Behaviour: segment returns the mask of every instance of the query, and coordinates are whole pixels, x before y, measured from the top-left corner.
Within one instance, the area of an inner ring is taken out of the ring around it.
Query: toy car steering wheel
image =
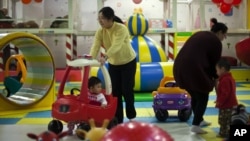
[[[72,88],[70,91],[71,96],[72,95],[76,94],[73,92],[77,91],[80,92],[80,89],[76,88]]]
[[[176,83],[174,82],[168,82],[163,86],[168,87],[176,87]]]

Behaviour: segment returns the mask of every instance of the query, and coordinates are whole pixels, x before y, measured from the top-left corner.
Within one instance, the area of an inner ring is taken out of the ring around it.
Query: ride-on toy
[[[62,80],[60,84],[57,99],[52,105],[52,115],[53,119],[48,126],[48,130],[52,131],[56,133],[60,133],[63,128],[61,120],[62,121],[66,122],[68,127],[69,132],[73,133],[73,131],[76,125],[78,129],[82,129],[87,131],[90,130],[89,119],[94,119],[96,127],[102,126],[104,119],[108,119],[110,122],[108,127],[110,128],[116,125],[118,121],[114,117],[116,110],[117,102],[117,98],[112,96],[111,80],[108,72],[105,66],[100,64],[98,61],[88,56],[83,58],[79,58],[75,60],[69,62]],[[104,109],[103,107],[91,104],[88,98],[88,86],[87,88],[88,83],[89,73],[91,66],[96,66],[100,67],[104,77],[105,87],[103,93],[107,100],[108,104]],[[82,76],[82,81],[80,90],[80,94],[64,94],[64,89],[65,85],[71,70],[75,67],[82,67],[83,71]]]
[[[15,93],[21,88],[26,77],[27,72],[26,67],[25,60],[23,55],[17,54],[18,55],[14,55],[10,56],[6,62],[5,66],[5,70],[4,74],[5,76],[4,81],[3,83],[5,87],[2,92],[4,96],[8,97]],[[16,70],[14,75],[11,75],[10,72],[9,68],[11,63],[14,59],[16,62]]]
[[[178,87],[175,82],[173,77],[170,77],[166,76],[161,80],[159,88],[155,91],[152,92],[154,98],[153,101],[153,107],[155,114],[156,118],[160,121],[165,121],[169,116],[168,110],[178,110],[178,117],[180,120],[181,121],[187,121],[190,117],[192,112],[191,107],[191,99],[189,95],[185,90]]]

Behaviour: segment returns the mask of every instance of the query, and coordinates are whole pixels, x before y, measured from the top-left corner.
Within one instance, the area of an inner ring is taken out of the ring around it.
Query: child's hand
[[[216,102],[216,103],[215,107],[219,107],[220,105],[220,103]]]
[[[102,108],[106,108],[107,106],[107,104],[102,104],[101,106]]]

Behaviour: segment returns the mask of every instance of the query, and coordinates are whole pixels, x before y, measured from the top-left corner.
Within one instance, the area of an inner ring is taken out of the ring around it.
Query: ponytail
[[[210,21],[211,23],[212,21],[213,25],[218,23],[217,19],[215,18],[211,18]]]
[[[119,17],[115,15],[113,19],[113,21],[117,22],[118,23],[124,24],[124,23]]]

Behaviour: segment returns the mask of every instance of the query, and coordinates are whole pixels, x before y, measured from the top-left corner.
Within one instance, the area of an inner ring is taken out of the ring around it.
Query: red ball
[[[120,124],[113,128],[105,134],[105,136],[100,140],[103,141],[116,141],[120,140],[125,141],[174,141],[174,139],[165,131],[159,127],[155,125],[154,124],[141,122],[131,121],[132,122],[128,122]]]

